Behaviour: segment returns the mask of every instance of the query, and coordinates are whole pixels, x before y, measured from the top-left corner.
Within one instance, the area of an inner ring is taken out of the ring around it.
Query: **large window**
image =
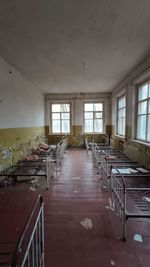
[[[137,120],[137,139],[138,139],[150,142],[148,141],[150,141],[150,81],[148,81],[140,86],[138,90],[138,103]]]
[[[62,103],[58,104],[51,104],[51,126],[52,134],[65,134],[70,133],[70,104],[68,103]]]
[[[103,132],[103,103],[85,103],[84,106],[84,132],[89,133],[98,133]]]
[[[125,95],[119,98],[118,99],[117,108],[118,106],[117,115],[117,134],[121,136],[125,136],[125,129],[126,113],[126,97]]]

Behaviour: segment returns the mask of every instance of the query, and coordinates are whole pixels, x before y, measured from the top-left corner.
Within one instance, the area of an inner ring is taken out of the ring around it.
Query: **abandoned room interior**
[[[0,266],[23,267],[112,267],[150,267],[150,262],[150,36],[149,32],[150,18],[150,1],[146,0],[92,0],[6,0],[0,2]]]

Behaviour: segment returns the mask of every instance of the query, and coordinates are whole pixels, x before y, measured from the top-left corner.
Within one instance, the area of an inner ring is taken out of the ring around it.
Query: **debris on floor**
[[[30,182],[31,183],[33,188],[40,188],[41,187],[39,183],[39,180],[37,178],[33,178]]]
[[[35,188],[31,186],[29,189],[29,190],[34,192],[35,191],[37,190]]]
[[[77,193],[75,194],[79,193],[79,190],[74,190],[74,193]]]
[[[105,208],[109,210],[114,211],[114,203],[113,205],[112,201],[110,197],[108,200],[109,201],[109,205],[106,205]]]
[[[139,242],[143,242],[142,236],[139,234],[135,234],[134,236],[134,240]]]
[[[82,226],[86,228],[87,229],[92,229],[93,225],[92,227],[92,220],[88,218],[84,218],[84,220],[80,222]]]
[[[112,266],[115,266],[116,265],[114,261],[112,259],[111,262],[110,262]]]
[[[143,197],[143,201],[144,199],[145,201],[150,203],[150,198],[148,197]]]
[[[79,177],[72,177],[73,180],[79,180],[81,178]]]

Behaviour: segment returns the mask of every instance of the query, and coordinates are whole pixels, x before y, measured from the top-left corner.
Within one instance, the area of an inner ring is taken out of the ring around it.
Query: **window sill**
[[[134,139],[135,140],[131,140],[132,142],[140,144],[145,146],[149,148],[150,148],[150,143],[149,143],[142,141]]]
[[[106,133],[104,132],[98,133],[94,133],[88,132],[90,133],[86,132],[82,132],[82,135],[106,135]]]
[[[117,135],[115,135],[115,138],[119,139],[123,141],[127,141],[126,140],[125,136]]]

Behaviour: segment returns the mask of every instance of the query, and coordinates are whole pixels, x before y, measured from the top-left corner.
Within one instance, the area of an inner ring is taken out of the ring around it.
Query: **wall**
[[[135,132],[136,126],[136,97],[138,85],[148,79],[150,79],[150,57],[147,57],[143,62],[132,71],[120,85],[113,90],[112,95],[112,108],[113,106],[112,113],[112,143],[115,148],[120,149],[126,148],[126,152],[129,157],[133,160],[137,161],[148,168],[150,168],[150,144],[143,143],[136,140],[136,136]],[[123,94],[126,93],[127,104],[126,121],[126,134],[125,138],[121,138],[121,137],[116,135],[117,113],[117,98]]]
[[[43,138],[44,134],[44,98],[42,93],[32,83],[27,80],[15,69],[2,58],[0,56],[0,162],[0,170],[7,167],[10,162],[10,154],[13,154],[14,161],[16,161],[21,157],[25,156],[31,146]]]
[[[69,145],[75,147],[82,147],[84,144],[84,137],[85,135],[83,131],[83,103],[86,102],[99,101],[103,101],[104,103],[104,110],[105,118],[104,133],[102,134],[88,135],[89,139],[93,138],[97,142],[101,142],[103,137],[105,133],[110,134],[111,124],[110,119],[111,121],[111,104],[110,95],[108,92],[107,94],[95,93],[91,94],[87,93],[81,93],[79,94],[65,94],[61,95],[57,94],[46,94],[45,97],[45,104],[46,110],[45,108],[46,116],[46,134],[48,137],[49,143],[55,143],[59,141],[61,137],[62,136],[56,135],[51,135],[49,126],[50,122],[50,107],[49,109],[50,103],[57,101],[70,101],[72,104],[72,132],[69,136]]]

